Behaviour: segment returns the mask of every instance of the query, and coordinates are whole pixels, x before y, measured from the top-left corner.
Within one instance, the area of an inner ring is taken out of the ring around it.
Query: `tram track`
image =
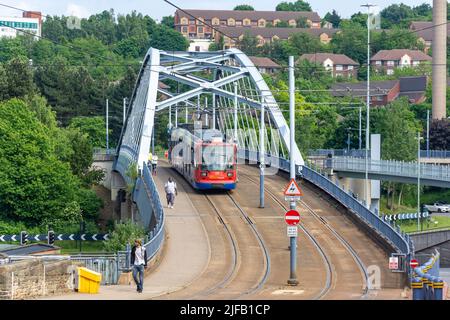
[[[270,258],[269,251],[261,235],[251,219],[246,212],[238,203],[230,192],[197,192],[179,175],[183,188],[191,189],[192,194],[191,199],[197,207],[203,201],[203,213],[216,221],[216,228],[219,227],[223,244],[229,253],[227,257],[226,270],[224,265],[217,270],[217,261],[208,266],[209,271],[205,271],[205,275],[213,272],[216,276],[214,281],[209,280],[203,285],[191,289],[187,287],[171,296],[192,300],[205,299],[238,299],[258,292],[264,285],[270,272]],[[257,245],[260,250],[253,250]],[[202,279],[201,275],[198,280]]]
[[[366,297],[368,292],[368,275],[364,264],[352,246],[322,217],[312,208],[305,201],[301,200],[300,202],[314,218],[332,234],[346,250],[351,256],[358,267],[364,280],[364,286],[361,297],[362,299]],[[314,245],[321,256],[325,266],[327,275],[325,284],[320,292],[314,299],[320,300],[325,298],[332,293],[333,284],[337,279],[336,273],[333,269],[333,257],[323,249],[318,240],[308,231],[306,227],[300,224],[299,226],[303,232],[304,232]],[[271,198],[274,201],[285,211],[290,210],[279,198],[276,194],[266,187],[265,191]],[[259,182],[254,179],[249,175],[241,171],[239,176],[242,176],[253,183],[259,186]]]

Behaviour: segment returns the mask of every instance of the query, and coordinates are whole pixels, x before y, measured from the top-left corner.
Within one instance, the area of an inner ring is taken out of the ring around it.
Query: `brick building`
[[[282,67],[278,64],[269,58],[265,57],[261,57],[249,56],[249,58],[255,66],[259,71],[261,73],[269,74],[273,74],[279,71]]]
[[[394,69],[401,67],[414,67],[419,65],[422,63],[429,63],[433,60],[431,57],[421,51],[417,50],[403,49],[394,49],[392,50],[381,50],[371,57],[371,65],[378,71],[384,71],[388,75],[394,74]]]
[[[304,54],[300,56],[297,62],[301,60],[307,60],[312,63],[318,63],[322,65],[325,69],[330,71],[333,77],[344,77],[349,78],[353,77],[356,78],[357,74],[357,68],[359,67],[359,63],[353,60],[347,56],[342,54],[324,53],[316,53],[312,54]]]
[[[370,81],[370,102],[371,106],[383,106],[401,97],[406,96],[409,102],[413,104],[422,103],[425,99],[425,94],[427,83],[427,76],[413,76],[411,77],[401,77],[397,80],[377,81]],[[337,83],[333,85],[330,91],[331,94],[336,97],[344,97],[348,96],[361,99],[364,103],[366,101],[367,89],[367,82],[358,82],[356,83]]]
[[[429,52],[427,51],[432,47],[433,35],[433,22],[431,21],[414,21],[410,23],[410,30],[414,30],[417,35],[420,41],[422,41],[425,45],[425,52]],[[447,24],[447,36],[449,36],[450,34],[450,24]]]
[[[237,39],[241,40],[246,35],[252,36],[257,38],[258,42],[257,46],[261,46],[267,43],[278,40],[288,40],[290,36],[296,33],[303,32],[319,38],[322,43],[329,43],[333,37],[335,33],[339,31],[339,29],[313,28],[257,28],[235,27],[218,27],[218,30],[222,33],[216,32],[216,36],[215,40],[218,44],[222,35],[224,39],[224,43],[225,49],[236,46]]]
[[[189,39],[215,39],[215,31],[209,25],[216,27],[222,26],[229,27],[264,28],[270,24],[274,26],[283,21],[293,27],[297,27],[297,20],[304,18],[310,28],[321,28],[321,17],[315,12],[300,12],[278,11],[256,11],[234,10],[192,10],[188,9],[183,11],[177,10],[174,15],[175,29],[180,32]]]

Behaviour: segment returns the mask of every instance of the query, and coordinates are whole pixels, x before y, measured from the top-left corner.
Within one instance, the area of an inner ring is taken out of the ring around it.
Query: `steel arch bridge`
[[[221,130],[227,137],[236,141],[240,150],[253,151],[255,155],[260,149],[258,136],[260,127],[265,128],[263,150],[271,156],[289,158],[290,138],[289,128],[279,106],[262,76],[248,57],[238,49],[214,52],[169,52],[150,48],[145,57],[128,108],[126,122],[121,133],[114,170],[118,171],[126,181],[130,182],[127,172],[130,166],[135,165],[139,168],[147,161],[151,146],[152,132],[155,125],[155,113],[169,111],[171,127],[173,115],[175,120],[175,126],[180,122],[200,121],[208,127]],[[304,161],[298,147],[295,143],[292,157],[297,166],[304,166]],[[184,113],[184,119],[179,119],[180,113]],[[260,118],[265,120],[261,127]],[[261,118],[261,109],[264,113]]]

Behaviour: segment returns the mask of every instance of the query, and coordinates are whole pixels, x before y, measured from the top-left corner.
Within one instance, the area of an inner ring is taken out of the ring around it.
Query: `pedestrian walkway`
[[[158,267],[145,278],[143,293],[137,293],[134,281],[129,285],[100,286],[100,294],[87,294],[73,293],[61,296],[42,297],[43,299],[58,300],[94,300],[151,299],[184,288],[197,279],[203,272],[208,264],[210,257],[209,239],[206,233],[199,214],[193,206],[186,191],[180,182],[181,177],[169,168],[165,162],[161,162],[155,181],[164,207],[166,220],[166,242],[163,248],[164,252],[162,261]],[[167,208],[164,190],[164,185],[170,174],[177,183],[178,193],[175,202],[174,209]]]

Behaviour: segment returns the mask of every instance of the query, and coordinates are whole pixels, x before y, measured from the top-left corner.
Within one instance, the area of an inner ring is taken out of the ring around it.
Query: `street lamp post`
[[[364,189],[366,206],[369,207],[368,182],[368,151],[370,148],[369,133],[370,135],[370,74],[370,8],[376,6],[372,4],[366,4],[360,6],[367,7],[367,85],[366,108],[366,135],[365,158],[365,178]]]
[[[420,142],[423,138],[424,137],[420,137],[420,132],[418,132],[417,137],[418,144],[417,145],[417,231],[420,231]]]

